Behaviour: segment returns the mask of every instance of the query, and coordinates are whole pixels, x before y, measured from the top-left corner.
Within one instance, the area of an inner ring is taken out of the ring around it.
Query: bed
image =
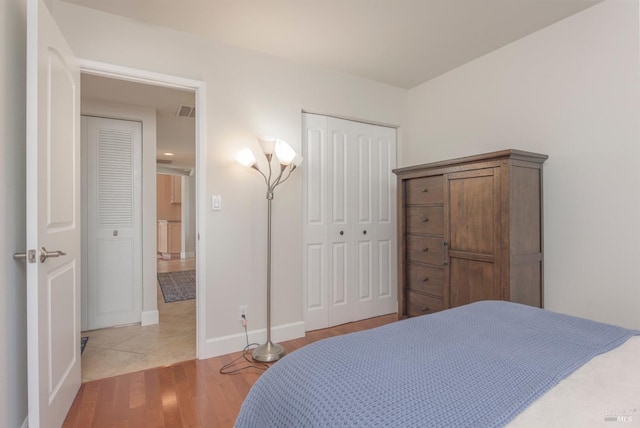
[[[640,426],[640,332],[519,304],[499,301],[482,301],[430,315],[408,319],[370,330],[323,340],[306,346],[288,355],[268,369],[255,384],[246,398],[236,421],[236,428],[277,427],[494,427],[509,425],[517,427],[610,426],[609,422],[622,422],[627,426]]]

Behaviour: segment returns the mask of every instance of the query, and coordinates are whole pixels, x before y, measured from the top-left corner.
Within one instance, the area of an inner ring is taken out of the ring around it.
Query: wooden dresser
[[[515,150],[503,151],[396,169],[394,171],[398,178],[398,276],[398,314],[400,318],[426,314],[480,300],[507,300],[542,307],[543,296],[542,183],[542,165],[548,156]]]

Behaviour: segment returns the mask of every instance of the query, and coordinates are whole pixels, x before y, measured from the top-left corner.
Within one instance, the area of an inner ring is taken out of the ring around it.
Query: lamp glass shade
[[[296,154],[292,162],[296,167],[301,166],[299,165],[303,162],[303,158],[301,155],[297,154]]]
[[[271,137],[267,137],[261,136],[257,138],[259,142],[262,150],[265,155],[271,155],[274,153],[274,149],[276,144],[276,139]]]
[[[285,165],[289,165],[294,159],[297,153],[292,149],[290,145],[283,140],[277,139],[275,145],[275,152],[280,164]]]
[[[256,159],[253,153],[250,149],[246,148],[242,150],[236,155],[236,161],[242,165],[247,167],[251,167],[255,165],[256,163]]]

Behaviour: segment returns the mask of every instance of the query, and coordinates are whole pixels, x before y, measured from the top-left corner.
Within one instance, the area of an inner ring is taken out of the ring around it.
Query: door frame
[[[78,58],[81,73],[89,74],[121,80],[191,91],[195,91],[196,111],[195,121],[196,131],[195,145],[196,151],[195,173],[196,181],[196,199],[195,203],[196,215],[196,320],[196,358],[203,354],[206,348],[205,316],[206,312],[206,296],[204,260],[206,260],[205,251],[205,239],[199,239],[205,236],[205,204],[200,202],[206,200],[204,189],[204,161],[206,157],[206,145],[204,141],[206,133],[206,100],[205,83],[202,81],[106,63]],[[143,284],[144,282],[144,268],[143,270]]]

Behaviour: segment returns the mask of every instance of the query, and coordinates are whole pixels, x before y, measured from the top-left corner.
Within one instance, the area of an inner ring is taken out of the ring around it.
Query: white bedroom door
[[[61,426],[80,386],[80,134],[79,112],[80,74],[74,56],[42,0],[29,0],[27,6],[27,195],[27,249],[36,257],[28,257],[27,268],[28,399],[29,424],[31,428]]]
[[[397,304],[395,233],[395,181],[391,171],[395,166],[396,156],[395,129],[312,114],[303,114],[303,147],[305,159],[303,201],[304,228],[303,289],[305,324],[307,331],[394,312]]]
[[[142,307],[142,222],[141,214],[142,146],[142,123],[134,121],[82,116],[82,128],[84,145],[87,149],[87,276],[87,329],[95,329],[140,322]]]

